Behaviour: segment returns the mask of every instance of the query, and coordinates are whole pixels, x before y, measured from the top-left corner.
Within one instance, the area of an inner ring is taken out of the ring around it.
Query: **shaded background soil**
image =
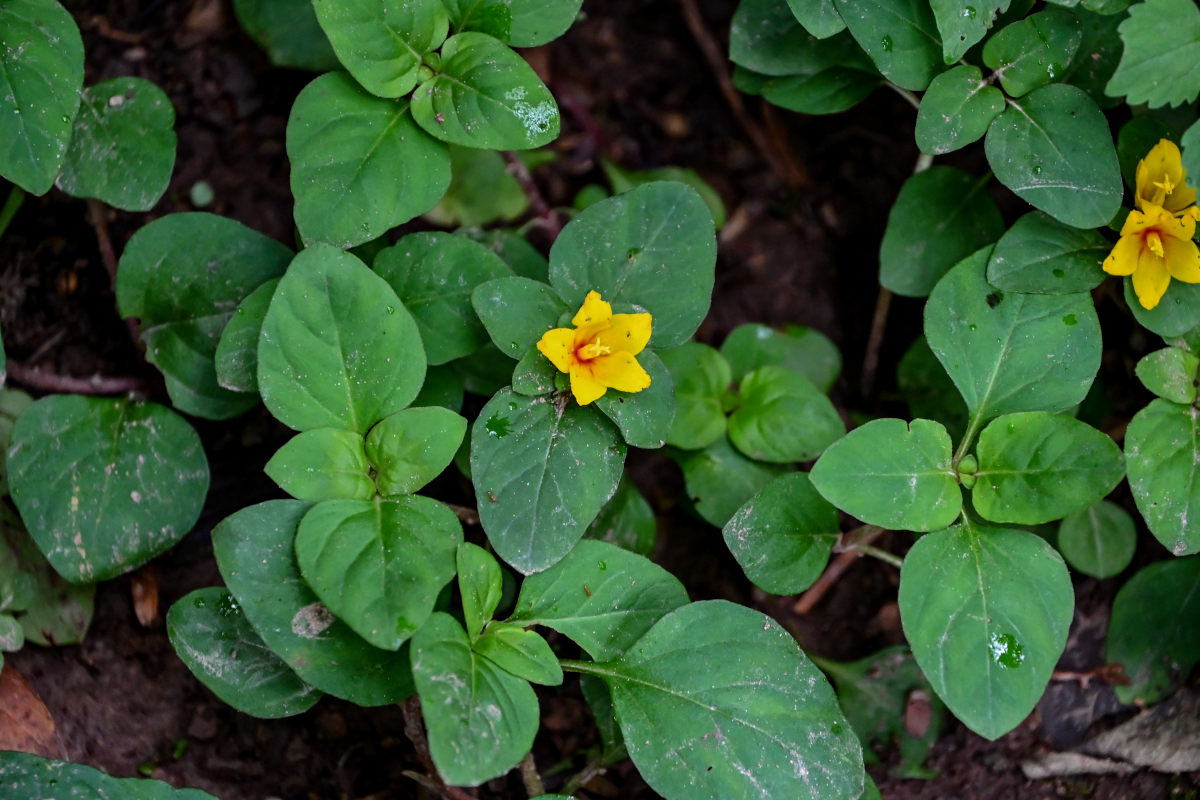
[[[565,115],[556,160],[533,175],[550,204],[564,206],[588,182],[601,182],[598,156],[635,170],[670,165],[693,167],[720,192],[731,214],[721,235],[713,309],[697,338],[715,345],[743,321],[814,326],[838,343],[846,366],[833,394],[840,409],[904,415],[895,395],[894,364],[920,330],[920,302],[894,300],[879,355],[878,392],[860,390],[876,296],[877,252],[889,207],[916,160],[912,109],[883,89],[858,108],[833,118],[808,118],[770,109],[748,96],[740,113],[729,105],[679,2],[586,0],[583,17],[562,40],[528,54],[559,99]],[[28,647],[9,658],[42,697],[56,721],[59,754],[124,777],[143,773],[224,798],[399,798],[435,796],[401,773],[421,769],[398,708],[363,710],[329,698],[296,719],[262,722],[233,712],[202,687],[175,657],[160,621],[143,628],[134,617],[129,577],[99,586],[95,621],[84,645],[47,649]],[[151,215],[109,212],[103,221],[118,254],[136,228],[165,213],[192,210],[188,191],[200,179],[214,187],[213,210],[287,243],[294,240],[283,133],[292,100],[311,75],[275,68],[238,28],[227,1],[100,0],[69,4],[84,34],[88,84],[127,74],[151,79],[169,93],[177,113],[178,157],[170,190]],[[0,245],[0,317],[9,357],[57,376],[138,376],[156,385],[119,318],[86,203],[54,191],[28,200]],[[681,578],[695,599],[722,597],[757,607],[781,620],[812,654],[849,661],[903,640],[894,604],[898,575],[893,568],[868,559],[855,563],[810,614],[793,613],[794,598],[770,598],[751,588],[715,531],[679,509],[682,481],[672,462],[658,454],[639,454],[630,461],[637,481],[660,515],[657,560]],[[1037,713],[1017,730],[990,744],[951,721],[927,764],[939,774],[926,782],[888,778],[888,761],[872,769],[885,798],[1195,797],[1196,778],[1143,772],[1121,777],[1026,781],[1018,762],[1050,748]],[[231,425],[198,423],[212,465],[213,485],[203,518],[183,543],[155,563],[162,610],[194,588],[221,583],[209,546],[209,530],[222,516],[279,493],[260,469],[286,435],[261,409]],[[597,740],[585,705],[570,680],[565,688],[541,692],[543,727],[533,750],[551,791],[584,765]],[[626,761],[587,785],[586,797],[655,798]],[[1080,615],[1105,615],[1119,582],[1079,580]],[[736,0],[697,2],[700,19],[723,50]],[[519,778],[511,774],[479,789],[479,798],[525,798]],[[1066,653],[1085,669],[1101,665],[1097,651]],[[747,133],[747,125],[768,144],[769,158]]]

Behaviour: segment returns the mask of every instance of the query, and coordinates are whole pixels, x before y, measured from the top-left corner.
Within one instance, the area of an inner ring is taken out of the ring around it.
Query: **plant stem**
[[[519,765],[523,783],[527,793],[532,799],[545,793],[545,789],[538,771],[531,751],[524,756]]]
[[[968,427],[952,459],[952,464],[956,471],[958,464],[967,453],[973,443],[974,439],[982,425],[982,414],[977,412],[971,416]]]
[[[530,202],[530,207],[536,216],[536,220],[549,234],[551,239],[555,239],[563,227],[557,215],[549,206],[534,180],[527,166],[515,152],[509,151],[502,151],[502,155],[507,165],[507,171],[515,178]]]
[[[95,396],[102,395],[120,395],[132,393],[146,395],[151,394],[152,387],[147,381],[132,377],[105,377],[98,375],[86,378],[60,375],[35,369],[21,362],[10,360],[6,363],[8,376],[28,388],[51,392],[79,394]]]
[[[0,237],[2,237],[8,226],[20,208],[25,198],[25,191],[18,186],[14,184],[10,190],[8,197],[2,209],[0,209]]]
[[[898,569],[902,567],[903,561],[901,558],[887,551],[868,544],[853,545],[853,549],[865,555],[868,555],[891,565]]]
[[[880,285],[866,351],[863,361],[862,371],[860,379],[860,389],[863,399],[867,398],[872,394],[878,366],[880,350],[884,336],[893,292]]]
[[[858,537],[859,528],[846,536],[857,538],[852,547],[842,551],[829,565],[812,586],[799,597],[793,607],[793,612],[799,615],[806,615],[811,611],[846,570],[861,557],[861,553],[857,551],[863,546],[869,544],[884,533],[884,529],[876,526],[863,526],[869,529]]]
[[[920,101],[914,93],[890,82],[886,82],[886,85],[907,101],[914,109],[919,109],[920,105]]]
[[[572,795],[594,778],[605,773],[607,769],[604,763],[604,758],[602,754],[592,760],[579,772],[565,783],[560,792],[566,795]]]

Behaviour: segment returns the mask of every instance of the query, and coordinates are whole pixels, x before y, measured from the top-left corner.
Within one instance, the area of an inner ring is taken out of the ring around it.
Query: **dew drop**
[[[892,52],[893,48],[893,39],[888,35],[882,36],[881,45],[884,52]]]
[[[485,429],[491,437],[502,438],[508,435],[510,431],[511,424],[509,420],[497,414],[489,418],[485,424]]]
[[[962,10],[961,14],[964,18],[975,19],[977,15],[977,9],[971,6],[967,6]]]
[[[989,641],[989,650],[994,661],[1002,667],[1013,669],[1020,667],[1024,659],[1023,646],[1010,634],[1003,634],[993,633]]]
[[[969,326],[969,330],[972,331],[976,331],[978,326],[974,324],[970,324]]]
[[[1073,326],[1077,324],[1077,318],[1075,314],[1068,314],[1062,318],[1063,322],[1068,326]]]

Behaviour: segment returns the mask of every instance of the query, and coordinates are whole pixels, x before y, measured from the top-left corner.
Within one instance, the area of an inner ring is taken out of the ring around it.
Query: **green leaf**
[[[825,451],[811,471],[812,484],[823,497],[845,512],[867,523],[893,529],[920,531],[938,530],[951,524],[961,511],[962,499],[952,457],[952,443],[944,427],[936,422],[916,418],[909,423],[899,419],[876,419],[852,431]]]
[[[254,631],[231,594],[225,588],[211,587],[193,591],[173,604],[167,616],[167,632],[175,652],[198,679],[224,702],[251,716],[269,719],[291,716],[306,711],[320,699],[322,693],[301,681],[285,662],[272,652]]]
[[[209,483],[209,470],[199,437],[183,418],[163,406],[151,403],[54,394],[40,400],[23,412],[14,426],[8,457],[9,483],[13,499],[39,548],[58,572],[69,581],[83,583],[110,579],[140,566],[177,543],[197,522]]]
[[[89,88],[82,93],[81,112],[76,116],[70,144],[56,185],[74,197],[95,198],[125,211],[149,211],[166,191],[175,161],[176,139],[174,128],[175,114],[169,98],[158,86],[139,77],[113,78]]]
[[[1124,48],[1118,68],[1105,89],[1112,96],[1123,96],[1130,105],[1146,103],[1152,108],[1169,104],[1173,107],[1194,101],[1200,92],[1200,9],[1190,0],[1145,0],[1130,7],[1128,17],[1120,24],[1119,31]]]
[[[829,398],[805,377],[781,366],[764,366],[745,375],[739,388],[739,405],[728,420],[729,438],[738,449],[755,460],[779,463],[806,461],[814,459],[827,447],[845,434],[845,426]]]
[[[714,281],[716,246],[712,217],[703,201],[693,189],[680,183],[656,182],[639,186],[626,193],[594,204],[568,223],[550,250],[550,282],[572,311],[580,307],[589,291],[598,291],[604,300],[616,306],[633,305],[653,314],[652,346],[660,350],[676,346],[690,338],[708,312]]]
[[[613,188],[613,194],[620,194],[642,184],[660,181],[673,181],[683,183],[693,188],[702,198],[710,211],[716,228],[720,229],[726,223],[727,213],[719,192],[693,169],[669,166],[646,170],[630,170],[624,169],[605,159],[601,159],[601,165],[605,174]]]
[[[423,56],[437,49],[445,39],[448,31],[449,19],[441,0],[414,0],[386,5],[370,0],[312,0],[318,21],[339,59],[354,78],[371,93],[383,98],[397,98],[412,91],[417,83]]]
[[[436,206],[424,215],[425,219],[437,225],[448,227],[456,225],[471,226],[487,225],[499,221],[511,221],[521,216],[529,206],[529,199],[514,176],[508,170],[503,157],[498,152],[450,145],[449,152],[451,167],[451,180],[445,194]]]
[[[125,800],[218,800],[214,797],[198,789],[177,789],[161,781],[135,778],[118,779],[85,765],[45,759],[38,756],[16,751],[2,751],[0,755],[0,773],[4,778],[6,790],[11,791],[14,797],[38,798],[59,796],[73,798],[118,798]]]
[[[1027,202],[1065,224],[1080,228],[1095,228],[1107,224],[1118,212],[1123,192],[1118,162],[1107,123],[1095,103],[1083,90],[1064,84],[1052,84],[1032,91],[1019,102],[1010,100],[1009,105],[989,127],[985,142],[987,160],[999,181]]]
[[[914,342],[901,358],[897,368],[897,381],[900,392],[909,409],[911,417],[936,420],[945,426],[952,440],[960,440],[967,427],[968,416],[961,396],[929,346],[922,334]]]
[[[842,358],[835,344],[826,336],[815,329],[797,325],[787,325],[782,328],[775,328],[756,323],[747,323],[738,326],[727,336],[720,349],[720,354],[726,358],[732,371],[732,380],[740,382],[746,374],[763,366],[773,365],[785,367],[806,377],[824,392],[830,391],[841,370]],[[727,380],[722,390],[729,385]]]
[[[262,323],[278,283],[278,279],[270,279],[249,293],[238,306],[221,333],[214,354],[214,366],[218,383],[223,388],[236,392],[257,393],[257,352]]]
[[[978,178],[951,167],[935,166],[909,177],[889,213],[887,225],[880,248],[880,284],[897,294],[914,297],[926,297],[944,274],[962,259],[1000,237],[1004,230],[1003,219],[986,189],[991,177]]]
[[[371,430],[366,439],[366,455],[375,471],[375,478],[380,494],[386,497],[416,492],[440,474],[450,464],[466,433],[466,420],[456,413],[440,407],[420,407],[404,409],[385,418]]]
[[[789,7],[796,18],[810,34],[820,39],[828,38],[844,30],[846,26],[832,0],[787,0]]]
[[[1074,13],[1062,8],[1051,6],[1046,9],[1005,27],[989,38],[982,51],[983,62],[997,74],[1005,93],[1012,97],[1019,97],[1060,77],[1073,58],[1083,39],[1082,23]]]
[[[279,283],[263,323],[258,352],[258,383],[266,407],[284,424],[297,430],[334,426],[362,434],[380,420],[406,407],[415,398],[425,376],[425,359],[418,326],[387,283],[355,257],[327,245],[315,245],[298,254]]]
[[[1174,338],[1182,336],[1200,325],[1200,284],[1188,284],[1181,281],[1172,280],[1162,300],[1152,309],[1145,309],[1137,298],[1132,286],[1132,279],[1126,276],[1123,280],[1124,297],[1127,306],[1139,324],[1151,331],[1165,338]]]
[[[1009,9],[1010,0],[988,0],[967,4],[961,0],[931,0],[930,4],[942,42],[943,59],[946,64],[952,64],[962,58],[966,52],[983,39],[999,15]]]
[[[1130,420],[1125,439],[1128,479],[1137,507],[1152,534],[1177,557],[1200,552],[1200,475],[1196,474],[1195,465],[1200,457],[1200,412],[1195,407],[1183,406],[1156,398]]]
[[[481,245],[466,238],[438,232],[409,234],[393,246],[381,251],[374,261],[374,270],[387,281],[416,320],[430,364],[442,364],[474,352],[487,342],[487,334],[470,304],[472,291],[481,283],[509,275],[510,271],[500,259]]]
[[[989,283],[1001,290],[1037,294],[1066,294],[1089,291],[1099,285],[1105,277],[1100,267],[1112,245],[1096,231],[1079,229],[1067,226],[1040,212],[1031,212],[1021,217],[997,242],[988,264],[986,276]]]
[[[838,512],[814,489],[807,473],[794,472],[776,478],[742,507],[722,529],[725,542],[749,579],[758,587],[773,594],[788,595],[804,591],[819,577],[827,562],[831,550],[839,535]]]
[[[1060,556],[1040,537],[1024,531],[965,523],[919,538],[904,559],[899,594],[900,616],[917,661],[939,697],[968,728],[992,741],[1016,727],[1034,709],[1065,646],[1075,600],[1069,574]]]
[[[169,214],[146,225],[134,234],[121,257],[116,282],[117,305],[122,316],[138,318],[149,361],[162,369],[173,404],[186,413],[213,419],[225,419],[241,413],[258,403],[256,396],[241,392],[232,392],[218,384],[214,359],[220,338],[239,303],[264,282],[282,275],[292,255],[290,249],[236,221],[204,213]]]
[[[413,404],[418,407],[435,406],[457,412],[462,409],[465,391],[461,375],[451,365],[443,365],[428,368],[425,381]]]
[[[321,72],[340,69],[340,64],[324,32],[319,25],[311,0],[234,0],[233,7],[240,25],[267,53],[272,65]]]
[[[675,386],[675,414],[667,439],[669,445],[686,449],[703,449],[723,436],[727,427],[723,402],[732,380],[730,365],[720,352],[707,345],[696,342],[687,342],[679,347],[659,352],[661,359],[670,373]]]
[[[584,539],[566,557],[544,572],[529,576],[522,584],[510,622],[525,627],[540,625],[552,628],[574,641],[596,660],[613,659],[626,652],[665,614],[687,603],[687,592],[679,581],[667,571],[645,558],[607,543]]]
[[[18,416],[34,402],[32,397],[19,389],[8,388],[0,390],[0,496],[9,494],[9,490],[7,478],[7,453],[11,439],[12,430]]]
[[[470,147],[505,150],[533,149],[552,142],[559,134],[560,115],[552,95],[529,65],[501,41],[483,33],[467,32],[451,36],[442,47],[440,71],[417,88],[412,100],[412,115],[419,125],[432,136],[446,142]]]
[[[1200,558],[1176,559],[1152,564],[1142,569],[1123,586],[1114,599],[1106,644],[1105,663],[1121,664],[1132,683],[1114,687],[1119,702],[1150,705],[1164,699],[1200,659]]]
[[[607,542],[640,555],[647,556],[653,551],[657,536],[657,523],[653,509],[626,473],[622,478],[615,492],[585,533],[585,537]]]
[[[803,69],[810,46],[815,40],[802,26],[785,0],[742,0],[735,9],[730,25],[730,59],[736,64],[765,76],[783,76],[795,74]]]
[[[501,390],[510,383],[513,373],[513,363],[493,344],[488,344],[475,353],[450,363],[462,380],[465,391],[478,395],[487,396]]]
[[[1100,366],[1101,342],[1099,323],[1089,294],[1035,295],[1002,292],[990,286],[984,276],[990,253],[986,249],[964,260],[946,275],[931,294],[925,310],[925,331],[929,344],[962,395],[972,415],[982,421],[1006,413],[1041,410],[1062,411],[1080,402],[1086,395]]]
[[[555,390],[557,376],[560,374],[555,366],[538,349],[532,348],[527,350],[515,367],[512,376],[512,387],[517,393],[531,397],[545,395]]]
[[[877,73],[857,68],[838,65],[826,67],[822,64],[807,68],[802,74],[770,79],[763,84],[761,93],[766,100],[775,105],[798,113],[814,115],[835,114],[855,106],[882,83]],[[843,47],[840,37],[827,41]]]
[[[461,527],[452,511],[441,503],[418,495],[372,500],[330,500],[315,505],[300,521],[295,542],[297,562],[305,580],[332,612],[368,642],[383,649],[396,650],[422,626],[431,614],[440,590],[455,576],[455,554],[462,537]]]
[[[536,47],[554,40],[567,31],[579,13],[583,0],[443,0],[456,31],[471,30],[487,33],[514,47]]]
[[[264,472],[289,494],[298,499],[313,502],[336,499],[350,499],[367,500],[374,498],[377,489],[371,478],[362,434],[337,428],[316,428],[299,433],[281,447],[265,465]]]
[[[418,692],[422,700],[422,712],[428,735],[429,752],[440,775],[449,785],[475,786],[507,772],[530,750],[539,725],[538,701],[528,681],[510,674],[487,659],[479,657],[472,651],[470,640],[459,624],[449,615],[438,612],[417,632],[412,644],[412,668]]]
[[[1079,572],[1100,579],[1112,577],[1120,573],[1130,564],[1136,548],[1136,531],[1133,519],[1122,507],[1103,499],[1088,508],[1066,516],[1058,528],[1058,547],[1067,563]]]
[[[305,243],[326,242],[345,249],[375,239],[388,230],[434,208],[450,183],[450,161],[445,145],[426,135],[410,116],[408,103],[382,99],[367,94],[345,73],[327,73],[308,84],[295,100],[287,125],[286,147],[291,166],[291,187],[295,200],[295,222]]]
[[[571,403],[561,410],[545,397],[529,398],[501,389],[480,412],[471,432],[471,468],[480,520],[497,555],[526,575],[544,570],[563,558],[583,535],[618,485],[626,449],[612,425],[595,411]]]
[[[1136,171],[1139,161],[1162,139],[1167,139],[1179,145],[1180,134],[1158,114],[1144,113],[1134,117],[1120,127],[1117,138],[1117,151],[1123,178],[1127,186],[1136,193]]]
[[[1124,476],[1124,459],[1118,446],[1104,433],[1072,417],[1043,412],[1025,412],[999,416],[980,433],[976,450],[978,465],[972,499],[975,508],[983,518],[993,521],[1033,525],[1049,522],[1086,509],[1109,493]]]
[[[904,89],[921,92],[928,87],[933,77],[943,68],[942,59],[943,46],[934,16],[926,0],[834,0],[837,9],[855,40],[868,55],[885,78]]]
[[[923,153],[938,155],[954,151],[973,143],[984,136],[992,121],[1004,108],[1004,97],[1001,91],[983,80],[980,68],[965,63],[935,77],[921,99],[916,121],[915,134],[916,143]]]
[[[613,390],[595,401],[595,406],[616,425],[628,446],[655,449],[663,446],[672,428],[675,411],[675,390],[671,375],[662,361],[653,350],[646,349],[636,355],[637,360],[650,377],[651,385],[640,392],[630,393]]]
[[[479,285],[471,295],[472,304],[492,341],[502,352],[514,359],[519,359],[534,347],[546,331],[556,327],[559,317],[569,311],[567,304],[545,283],[522,277],[511,277],[487,281]]]
[[[468,542],[460,542],[456,552],[456,569],[467,633],[473,641],[479,636],[485,626],[491,619],[502,597],[502,573],[498,562],[483,548]]]
[[[1167,347],[1146,355],[1136,365],[1135,372],[1140,381],[1153,393],[1167,400],[1184,405],[1191,405],[1197,398],[1197,382],[1200,375],[1200,357],[1186,350],[1175,347]]]
[[[863,789],[862,751],[827,682],[784,629],[763,614],[725,601],[716,600],[689,604],[665,616],[620,659],[586,669],[608,684],[631,758],[651,788],[670,800],[725,800],[732,797],[857,798]]]
[[[64,161],[72,133],[72,123],[79,109],[84,77],[84,50],[79,30],[71,16],[56,0],[6,0],[0,11],[0,145],[0,175],[33,195],[41,195],[49,191]]]
[[[7,652],[16,652],[22,649],[25,643],[22,625],[12,615],[0,613],[0,653]]]
[[[541,634],[514,625],[492,622],[484,633],[472,646],[473,651],[510,674],[542,685],[557,686],[563,683],[563,674],[557,658]]]
[[[702,450],[679,453],[675,457],[683,472],[687,494],[697,512],[704,520],[717,527],[723,527],[740,507],[778,475],[786,471],[785,466],[754,461],[745,456],[733,447],[728,437],[722,436]]]
[[[42,645],[66,645],[81,642],[86,633],[93,616],[95,588],[90,584],[72,584],[63,579],[45,559],[18,516],[7,502],[0,502],[0,609],[15,617],[20,624],[24,641]]]
[[[224,519],[212,531],[213,551],[222,574],[245,617],[270,650],[280,656],[301,679],[323,691],[361,706],[377,706],[400,702],[414,692],[407,649],[395,652],[371,646],[331,613],[302,579],[294,555],[294,541],[298,524],[313,505],[295,500],[273,500],[243,509]]]
[[[513,271],[515,275],[544,283],[548,282],[548,260],[522,236],[515,232],[503,230],[492,230],[484,231],[477,228],[468,228],[457,232],[482,244],[502,259]]]
[[[1085,0],[1079,9],[1073,10],[1076,16],[1082,23],[1083,39],[1075,58],[1064,73],[1059,76],[1060,82],[1069,83],[1086,91],[1101,108],[1110,108],[1121,104],[1121,100],[1106,93],[1105,88],[1116,69],[1124,49],[1116,31],[1124,18],[1119,12],[1110,13],[1106,11],[1091,13],[1081,9],[1098,4]],[[1128,4],[1127,0],[1113,0],[1114,4]]]

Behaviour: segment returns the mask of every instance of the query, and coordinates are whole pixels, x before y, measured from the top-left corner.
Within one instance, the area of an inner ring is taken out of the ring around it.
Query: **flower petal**
[[[1103,269],[1106,273],[1114,275],[1129,275],[1134,273],[1138,265],[1138,260],[1142,246],[1142,236],[1138,234],[1122,235],[1103,263]]]
[[[603,300],[598,292],[593,290],[588,293],[581,307],[572,320],[572,324],[577,328],[588,326],[600,322],[609,320],[612,316],[611,304]]]
[[[570,382],[572,394],[581,406],[589,404],[605,394],[607,390],[607,385],[596,378],[593,373],[596,361],[577,364],[570,370]]]
[[[635,355],[643,350],[650,339],[652,327],[651,315],[647,312],[637,314],[619,314],[613,315],[610,326],[607,330],[600,332],[596,339],[598,343],[607,348],[613,353],[623,352]]]
[[[650,377],[631,353],[616,352],[593,360],[590,364],[593,377],[606,386],[627,392],[638,392],[650,386],[651,381]]]
[[[1133,288],[1142,306],[1149,310],[1157,306],[1168,286],[1170,281],[1170,274],[1163,262],[1148,251],[1145,251],[1139,261],[1138,267],[1132,275]]]
[[[537,349],[554,364],[557,369],[562,372],[570,372],[572,366],[576,360],[574,356],[575,330],[567,328],[556,328],[546,332],[537,343]]]
[[[1182,240],[1169,237],[1163,240],[1165,266],[1171,277],[1189,283],[1200,283],[1200,250],[1192,240]]]

